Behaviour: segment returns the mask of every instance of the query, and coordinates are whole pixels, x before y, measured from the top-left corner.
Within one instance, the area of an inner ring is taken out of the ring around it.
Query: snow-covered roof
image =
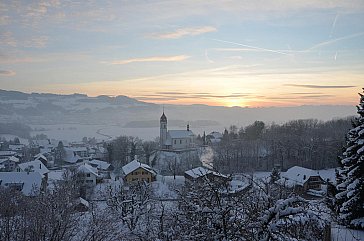
[[[19,162],[19,158],[18,158],[14,156],[10,156],[9,158],[8,156],[8,160],[18,163]]]
[[[214,144],[221,142],[221,139],[219,139],[213,138],[215,139],[210,139],[210,141],[213,145]]]
[[[0,151],[0,156],[12,156],[18,154],[16,152],[12,151]]]
[[[74,152],[81,152],[79,151],[83,152],[88,150],[87,149],[86,147],[70,147],[69,149],[73,151]]]
[[[63,180],[64,175],[65,171],[66,170],[53,170],[49,172],[48,175],[48,181],[58,181]]]
[[[48,159],[41,153],[40,153],[35,156],[35,160],[42,160],[42,159],[46,161],[48,161]]]
[[[228,178],[228,177],[220,173],[213,171],[210,170],[203,167],[198,167],[184,172],[188,175],[195,179],[206,175],[211,173],[212,174],[216,176],[218,176]]]
[[[312,176],[320,176],[318,172],[311,169],[306,168],[297,166],[293,166],[295,167],[292,167],[285,172],[281,174],[281,176],[289,180],[294,182],[294,184],[302,185]]]
[[[67,162],[73,164],[77,162],[78,160],[83,159],[78,155],[74,155],[74,153],[71,149],[67,148],[65,148],[66,155],[65,160]]]
[[[80,204],[85,205],[83,206],[89,207],[89,202],[86,200],[80,197],[77,199],[77,203]]]
[[[22,190],[23,194],[28,195],[36,194],[33,192],[39,192],[41,186],[42,178],[41,174],[37,172],[29,172],[31,173],[23,172],[0,172],[0,182],[1,186],[8,187],[12,185],[10,184],[18,184],[22,185]]]
[[[107,153],[107,150],[103,147],[98,147],[98,150],[102,153]]]
[[[41,140],[34,140],[34,144],[39,145],[37,146],[42,146],[46,147],[50,145],[51,145],[49,140],[43,140],[45,139]]]
[[[182,130],[169,130],[168,133],[169,136],[173,139],[185,138],[189,138],[194,136],[194,133],[192,131]]]
[[[90,164],[97,165],[97,168],[103,170],[107,170],[111,165],[111,164],[104,161],[102,161],[94,159],[95,160],[91,160],[90,163]]]
[[[214,138],[215,139],[222,139],[223,137],[223,135],[219,132],[214,131],[209,134],[207,135]]]
[[[156,175],[155,171],[153,170],[152,169],[149,165],[141,163],[136,160],[133,160],[133,161],[123,166],[122,169],[125,175],[127,175],[136,170],[139,168],[141,168],[147,171],[152,173],[152,174]]]
[[[49,171],[45,165],[39,160],[38,159],[33,161],[18,164],[18,166],[23,172],[27,172],[27,170],[28,168],[30,172],[37,172],[41,174],[42,176],[47,173],[49,173]]]
[[[79,167],[78,165],[77,171],[80,172],[87,173],[91,173],[98,177],[99,176],[98,174],[98,170],[90,165],[86,163],[81,164]]]
[[[21,151],[24,147],[26,145],[22,144],[10,144],[9,147],[10,150],[15,151]]]

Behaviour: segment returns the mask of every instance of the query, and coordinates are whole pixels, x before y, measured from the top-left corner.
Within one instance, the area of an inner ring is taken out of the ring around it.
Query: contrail
[[[331,38],[333,34],[334,30],[336,26],[336,24],[339,14],[337,13],[334,19],[331,29],[330,36],[329,37]]]
[[[364,35],[364,32],[361,32],[353,34],[338,38],[323,42],[317,44],[313,46],[306,50],[307,51],[313,50],[326,45],[332,44],[337,42],[354,38],[359,37],[363,35]]]
[[[208,51],[209,50],[205,49],[205,56],[206,60],[210,63],[214,63],[215,62],[211,60],[208,55]]]
[[[216,39],[212,39],[212,40],[224,43],[228,43],[231,44],[245,47],[249,48],[263,51],[276,53],[286,55],[290,55],[290,54],[283,52],[275,50],[262,48],[254,46],[247,45],[239,43],[227,41]]]

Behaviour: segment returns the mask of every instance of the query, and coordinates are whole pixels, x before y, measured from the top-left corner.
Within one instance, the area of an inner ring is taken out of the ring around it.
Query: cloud
[[[296,100],[297,98],[302,99],[308,99],[306,100],[314,99],[318,99],[327,98],[336,97],[333,95],[328,95],[322,94],[324,95],[309,95],[295,96],[289,97],[291,96],[276,97],[278,96],[269,97],[265,97],[266,99],[277,100]]]
[[[10,19],[9,16],[3,15],[5,16],[0,16],[0,25],[5,25],[9,24],[10,21],[8,20]]]
[[[202,26],[204,27],[185,28],[181,28],[176,30],[172,32],[164,33],[155,33],[151,35],[152,38],[161,39],[176,39],[187,36],[193,36],[200,35],[205,33],[214,32],[218,30],[214,27],[210,26]]]
[[[133,63],[142,62],[176,62],[183,61],[189,58],[190,58],[190,56],[184,55],[177,55],[175,56],[157,56],[141,58],[133,58],[124,60],[112,61],[111,64],[114,65],[121,65]]]
[[[17,39],[14,36],[12,32],[7,31],[0,34],[0,45],[14,47],[25,47],[40,48],[44,48],[47,44],[49,38],[46,36],[44,36],[28,37],[27,40]]]
[[[17,73],[16,72],[9,70],[0,70],[0,76],[13,76]]]
[[[167,92],[157,92],[154,94],[147,94],[139,97],[147,98],[160,99],[197,99],[195,98],[202,99],[223,99],[234,98],[232,99],[239,98],[251,98],[255,97],[251,94],[247,93],[234,93],[223,95],[219,94],[207,93],[190,93],[174,91],[171,91]]]
[[[283,86],[296,87],[308,88],[317,89],[336,89],[349,88],[353,88],[357,86],[347,85],[320,85],[302,84],[286,84]]]
[[[24,47],[42,48],[46,47],[47,43],[49,38],[46,36],[41,36],[37,37],[34,37],[30,39],[25,41],[23,45],[24,45]]]
[[[6,31],[8,32],[2,32],[4,33],[0,34],[0,45],[11,46],[11,47],[15,47],[17,46],[17,42],[12,33],[13,32]]]

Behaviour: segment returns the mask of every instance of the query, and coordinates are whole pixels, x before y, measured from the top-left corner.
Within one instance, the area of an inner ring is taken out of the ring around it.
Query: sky
[[[236,1],[232,0],[205,1],[195,0],[171,0],[159,1],[149,0],[73,1],[67,0],[34,1],[0,0],[0,89],[64,94],[83,93],[90,96],[107,95],[125,95],[144,101],[163,104],[203,104],[223,106],[246,106],[253,107],[341,104],[358,104],[358,93],[364,85],[364,0],[275,0]]]

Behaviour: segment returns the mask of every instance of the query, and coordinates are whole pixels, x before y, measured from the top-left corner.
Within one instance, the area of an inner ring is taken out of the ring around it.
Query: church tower
[[[161,117],[160,118],[160,148],[164,148],[165,143],[167,138],[167,118],[164,113],[164,109],[163,108],[163,113]]]

